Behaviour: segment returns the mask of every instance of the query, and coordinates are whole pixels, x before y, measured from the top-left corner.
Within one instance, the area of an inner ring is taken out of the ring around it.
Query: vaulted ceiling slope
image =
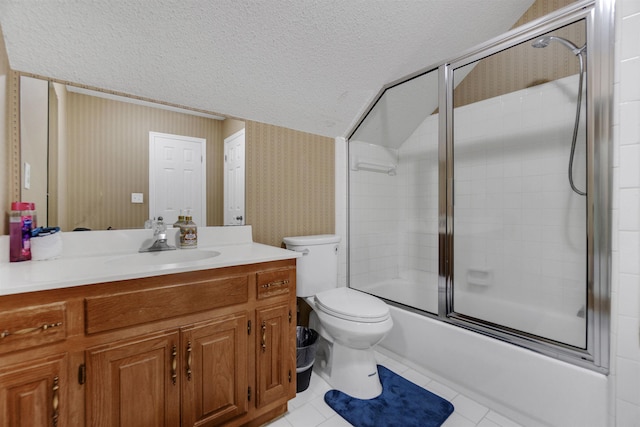
[[[331,137],[345,136],[384,84],[451,57],[508,30],[531,4],[533,0],[264,0],[120,0],[110,1],[78,0],[70,1],[0,0],[0,21],[12,69],[207,110]]]

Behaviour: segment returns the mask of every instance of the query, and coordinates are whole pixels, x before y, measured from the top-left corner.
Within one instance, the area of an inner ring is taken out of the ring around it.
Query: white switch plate
[[[131,193],[131,203],[143,203],[143,193]]]

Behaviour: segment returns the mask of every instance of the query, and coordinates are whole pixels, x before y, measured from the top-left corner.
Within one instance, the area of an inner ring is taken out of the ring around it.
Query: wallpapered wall
[[[0,30],[0,142],[0,175],[0,212],[2,212],[2,219],[0,222],[0,235],[8,234],[8,221],[6,213],[10,207],[9,194],[10,171],[13,169],[10,166],[10,148],[9,121],[8,117],[9,111],[8,105],[9,77],[10,70],[2,33]]]
[[[580,64],[573,53],[558,43],[552,43],[547,47],[543,49],[531,47],[531,42],[525,42],[518,46],[481,60],[477,62],[474,69],[456,88],[454,92],[454,103],[456,107],[473,103],[578,73]],[[515,24],[512,28],[518,27],[570,4],[575,0],[537,0],[532,5]],[[581,47],[585,42],[585,25],[581,24],[564,28],[552,34],[568,39],[573,42],[576,46]]]
[[[246,121],[246,223],[253,226],[253,239],[257,242],[281,247],[283,237],[292,236],[335,233],[335,143],[334,139],[256,122]]]

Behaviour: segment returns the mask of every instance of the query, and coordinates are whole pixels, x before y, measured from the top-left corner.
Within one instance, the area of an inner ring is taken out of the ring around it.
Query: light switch
[[[30,189],[30,164],[27,162],[25,162],[24,165],[24,188],[26,189]]]
[[[143,203],[143,193],[131,193],[131,203]]]

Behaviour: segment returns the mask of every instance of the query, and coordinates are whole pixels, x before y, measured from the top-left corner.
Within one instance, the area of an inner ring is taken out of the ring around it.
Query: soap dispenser
[[[173,225],[174,228],[179,228],[181,224],[185,222],[185,217],[182,210],[180,210],[180,214],[178,217],[178,219]]]
[[[197,226],[193,220],[189,212],[188,211],[183,222],[179,224],[180,230],[180,247],[184,249],[189,248],[197,248]]]

